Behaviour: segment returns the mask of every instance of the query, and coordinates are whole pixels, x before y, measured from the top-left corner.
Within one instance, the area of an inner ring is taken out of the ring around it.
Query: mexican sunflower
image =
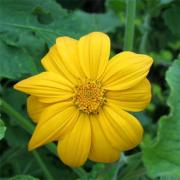
[[[106,34],[99,32],[93,32],[82,37],[78,40],[67,37],[57,37],[56,44],[52,46],[47,54],[43,57],[41,61],[45,71],[39,74],[18,82],[14,87],[18,90],[30,95],[27,100],[27,110],[31,118],[37,125],[29,143],[29,151],[53,141],[58,141],[57,150],[60,159],[66,164],[73,167],[77,167],[83,165],[87,159],[98,162],[112,162],[119,159],[121,152],[134,148],[140,143],[143,133],[143,128],[137,119],[128,112],[130,111],[134,112],[143,110],[149,104],[151,97],[151,89],[150,84],[146,77],[152,64],[152,58],[148,56],[127,51],[122,52],[116,55],[109,60],[110,54],[110,39]]]

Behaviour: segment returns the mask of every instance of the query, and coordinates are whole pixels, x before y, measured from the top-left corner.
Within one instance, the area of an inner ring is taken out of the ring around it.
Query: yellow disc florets
[[[102,106],[105,101],[104,92],[105,91],[101,88],[101,84],[97,81],[89,81],[85,83],[76,87],[75,92],[74,101],[78,108],[83,111],[89,114],[92,113],[98,113],[98,110],[100,106]]]

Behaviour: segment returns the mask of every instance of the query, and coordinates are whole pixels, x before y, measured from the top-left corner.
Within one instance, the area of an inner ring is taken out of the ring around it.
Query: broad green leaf
[[[1,48],[0,57],[0,77],[6,77],[11,79],[15,79],[20,78],[27,73],[29,75],[37,73],[40,69],[39,68],[40,60],[45,53],[46,43],[49,47],[56,42],[55,41],[56,37],[61,36],[71,36],[75,38],[79,38],[80,36],[93,31],[97,31],[110,32],[114,31],[117,26],[119,26],[119,20],[116,16],[109,12],[102,14],[89,14],[82,11],[75,11],[70,13],[53,0],[7,0],[0,0],[0,50]]]
[[[19,175],[9,178],[9,180],[40,180],[37,178],[33,177],[29,175]]]
[[[113,32],[114,31],[116,27],[118,27],[120,23],[118,17],[114,16],[111,11],[103,14],[89,14],[82,11],[76,11],[71,15],[74,16],[76,18],[76,22],[80,25],[77,35],[75,37],[79,38],[80,36],[93,31],[111,32]]]
[[[20,78],[22,75],[29,74],[33,74],[37,73],[36,67],[33,61],[31,56],[29,54],[25,49],[26,48],[21,48],[13,46],[8,45],[2,41],[0,39],[0,77],[6,77],[12,79]]]
[[[178,36],[179,38],[180,36],[180,25],[179,20],[180,4],[179,6],[177,5],[173,5],[172,7],[168,9],[163,13],[163,17],[165,21],[165,22],[168,27],[172,32],[173,34]]]
[[[164,116],[160,118],[158,131],[157,138],[152,140],[149,136],[146,136],[142,145],[143,155],[143,159],[148,172],[149,176],[153,178],[158,177],[169,176],[173,179],[180,179],[180,134],[179,136],[180,128],[180,98],[179,94],[180,90],[180,60],[176,60],[172,65],[167,72],[166,77],[167,82],[170,87],[171,92],[168,100],[168,104],[170,108],[170,112],[168,116]]]
[[[21,112],[21,114],[27,116],[26,103],[27,97],[28,96],[20,92],[15,90],[12,88],[4,88],[3,92],[2,93],[2,98],[8,103],[16,110],[19,112]]]
[[[6,127],[3,121],[0,119],[0,140],[4,138],[6,130]]]
[[[37,34],[45,40],[48,44],[52,44],[57,36],[71,36],[77,38],[86,33],[93,31],[99,31],[108,32],[112,31],[119,25],[119,21],[117,17],[110,13],[102,14],[88,14],[81,11],[69,13],[53,0],[33,0],[35,1],[27,0],[0,0],[0,23],[1,33],[6,33],[10,31],[28,30],[32,31]]]
[[[7,128],[6,136],[5,138],[7,142],[10,147],[25,147],[27,150],[27,144],[29,140],[29,136],[28,135],[23,129],[16,126],[10,125],[8,125]]]

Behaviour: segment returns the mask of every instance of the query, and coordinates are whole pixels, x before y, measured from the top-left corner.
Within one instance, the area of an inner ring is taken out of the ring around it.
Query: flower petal
[[[53,45],[49,50],[49,52],[42,58],[41,62],[44,68],[48,71],[56,73],[61,75],[64,76],[64,71],[63,73],[64,68],[60,68],[62,67],[61,58],[59,55],[56,45]]]
[[[78,55],[77,44],[77,40],[67,37],[60,37],[56,39],[56,45],[52,46],[46,56],[44,56],[41,62],[45,69],[48,71],[54,72],[61,75],[61,76],[65,77],[70,81],[74,83],[78,83],[77,82],[76,78],[78,78],[80,77],[80,72]]]
[[[105,74],[102,80],[103,88],[107,90],[121,90],[128,89],[134,86],[144,79],[147,75],[151,66],[153,61],[152,58],[146,55],[138,54],[131,52],[122,52],[113,57],[109,62],[109,63],[106,69]]]
[[[106,34],[98,32],[94,32],[80,38],[80,39],[78,43],[79,53],[80,62],[82,69],[89,80],[90,79],[95,80],[99,78],[103,73],[107,65],[109,56],[110,54],[110,40],[108,36]]]
[[[143,133],[143,129],[141,125],[137,119],[128,113],[118,108],[115,104],[111,103],[108,102],[108,104],[103,106],[103,110],[101,113],[101,119],[100,123],[104,133],[106,137],[113,147],[120,151],[123,151],[128,150],[133,148],[139,144],[142,138]]]
[[[84,164],[87,159],[90,150],[91,138],[91,131],[89,119],[88,115],[84,113],[81,113],[77,122],[75,126],[72,131],[68,134],[61,140],[59,141],[58,146],[58,153],[60,158],[65,164],[70,166],[73,167],[78,167]]]
[[[60,37],[56,39],[56,45],[59,53],[62,59],[64,65],[72,75],[78,78],[81,78],[82,73],[82,69],[81,71],[79,64],[78,49],[78,41],[74,39],[67,37]]]
[[[65,100],[71,98],[73,95],[73,89],[72,91],[73,86],[67,79],[63,78],[63,77],[51,72],[44,72],[26,79],[21,81],[16,84],[15,84],[14,88],[18,90],[38,97],[38,100],[45,103],[51,103]]]
[[[43,103],[39,101],[38,101],[37,97],[33,96],[29,96],[27,99],[27,111],[29,115],[36,124],[39,120],[42,112],[42,111],[46,109],[45,108],[49,107],[48,106],[48,104]]]
[[[101,119],[101,116],[95,116],[95,115],[90,117],[91,125],[92,135],[91,150],[89,155],[89,159],[93,161],[100,162],[104,162],[102,163],[109,162],[113,162],[119,159],[120,155],[120,152],[116,149],[114,149],[110,143],[109,143],[104,134],[102,130],[100,125],[100,121],[103,121],[103,119]]]
[[[62,103],[57,103],[52,105],[45,109],[41,115],[41,117],[37,125],[29,143],[29,150],[35,149],[36,148],[42,145],[58,139],[61,138],[71,131],[75,124],[78,118],[79,113],[71,102],[60,102]]]
[[[146,78],[139,83],[131,88],[125,90],[117,91],[108,91],[106,94],[108,101],[110,101],[116,104],[122,109],[129,111],[140,111],[144,109],[150,102],[151,98],[151,86],[148,80]]]

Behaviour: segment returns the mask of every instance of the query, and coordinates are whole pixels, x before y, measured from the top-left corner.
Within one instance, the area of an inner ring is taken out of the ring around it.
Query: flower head
[[[110,42],[109,38],[106,34],[98,32],[94,32],[80,38],[80,40],[76,40],[68,37],[60,37],[56,39],[56,44],[50,48],[50,50],[42,60],[42,64],[46,71],[19,82],[14,87],[18,90],[30,94],[27,101],[27,109],[30,116],[37,125],[29,143],[29,151],[52,141],[58,141],[57,149],[60,159],[66,164],[73,167],[77,167],[83,165],[87,159],[99,162],[112,162],[117,160],[122,152],[133,148],[139,144],[141,140],[143,132],[143,128],[137,119],[126,111],[138,111],[142,110],[149,104],[151,97],[151,89],[150,84],[146,77],[152,64],[152,58],[146,55],[138,54],[131,52],[122,52],[113,57],[109,61],[110,49]]]

